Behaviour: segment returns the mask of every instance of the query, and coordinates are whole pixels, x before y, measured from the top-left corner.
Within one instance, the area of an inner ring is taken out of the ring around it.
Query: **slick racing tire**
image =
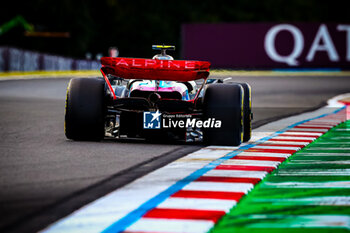
[[[67,90],[65,113],[65,134],[68,139],[77,140],[97,141],[103,139],[104,135],[104,125],[105,105],[104,100],[105,85],[103,79],[93,78],[75,78],[70,80]]]
[[[240,83],[240,84],[243,88],[244,92],[243,109],[243,142],[247,142],[251,139],[252,129],[252,104],[251,91],[251,87],[246,83]]]
[[[203,138],[205,143],[209,145],[215,145],[236,146],[240,145],[243,139],[243,102],[244,94],[243,87],[238,84],[225,84],[217,83],[208,85],[205,91],[203,102],[203,111],[205,120],[209,118],[214,118],[221,121],[221,128],[203,128]]]

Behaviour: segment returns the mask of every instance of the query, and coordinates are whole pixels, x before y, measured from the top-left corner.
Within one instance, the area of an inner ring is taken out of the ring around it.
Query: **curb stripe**
[[[253,148],[256,149],[274,149],[272,150],[280,149],[285,150],[283,149],[287,150],[291,150],[295,151],[300,149],[301,148],[296,146],[290,145],[281,146],[275,145],[271,147],[264,144],[258,144],[258,145]]]
[[[261,152],[266,153],[287,153],[291,154],[295,152],[296,151],[298,150],[296,148],[295,150],[289,149],[269,149],[257,148],[253,147],[255,148],[251,148],[247,150],[244,151],[249,152],[253,152],[257,153]],[[272,140],[271,138],[270,140]]]
[[[314,140],[308,140],[294,139],[276,139],[272,138],[274,139],[270,139],[267,141],[273,141],[288,142],[306,142],[310,143]]]
[[[290,154],[274,153],[262,153],[258,152],[260,153],[247,152],[243,152],[239,154],[239,156],[244,157],[252,156],[257,157],[267,157],[282,158],[286,158],[290,156]]]
[[[295,136],[291,137],[283,136],[278,135],[277,137],[274,137],[274,139],[280,139],[287,140],[285,139],[294,140],[310,140],[312,141],[316,139],[318,137],[309,138],[311,137],[299,137]]]
[[[239,201],[245,193],[243,192],[231,192],[207,191],[203,191],[185,190],[181,190],[170,196],[172,197],[191,198],[198,198],[211,199],[230,200]]]
[[[234,165],[220,165],[215,168],[215,169],[222,170],[232,170],[249,171],[263,171],[270,172],[276,168],[274,167],[270,167],[252,166]]]
[[[233,200],[220,200],[216,199],[200,198],[188,198],[174,197],[170,197],[159,205],[157,208],[166,209],[185,209],[208,210],[223,211],[227,212],[233,207],[231,206],[235,206],[237,202]]]
[[[302,129],[324,129],[328,130],[329,129],[333,127],[327,127],[323,126],[325,127],[319,127],[309,126],[299,125],[301,126],[296,126],[293,128]]]
[[[238,155],[234,157],[236,158],[234,159],[239,159],[256,160],[272,161],[276,161],[283,162],[285,159],[285,157],[275,157],[259,156],[242,156]]]
[[[290,156],[290,153],[273,153],[257,152],[245,152],[245,151],[238,154],[241,156],[245,155],[250,156],[265,156],[270,157],[268,156],[275,157],[286,157]]]
[[[213,221],[202,220],[176,219],[166,219],[146,218],[142,218],[134,224],[129,227],[123,232],[134,233],[163,233],[167,232],[172,233],[186,233],[201,232],[205,232],[209,229],[214,225]]]
[[[231,159],[226,161],[221,164],[224,165],[237,165],[254,166],[261,166],[272,167],[276,167],[280,162],[273,161],[255,160],[246,160],[248,159],[242,160],[234,158]]]
[[[238,177],[253,178],[257,178],[261,179],[265,177],[268,173],[264,171],[244,171],[244,172],[237,170],[239,171],[229,170],[220,170],[214,169],[205,174],[207,176],[215,176],[224,177],[222,176],[229,177]]]
[[[298,147],[300,148],[305,147],[306,144],[288,144],[276,143],[268,142],[270,143],[266,142],[268,143],[263,143],[258,145],[266,146],[283,147],[288,147],[293,146]]]
[[[321,132],[312,132],[296,131],[291,131],[289,130],[284,133],[285,134],[287,134],[295,136],[296,135],[308,135],[312,136],[310,135],[317,137],[323,135],[323,133]],[[282,134],[278,135],[280,136],[284,134]]]
[[[199,178],[196,181],[216,182],[220,182],[237,183],[249,183],[254,184],[258,183],[261,179],[257,178],[237,177],[228,177],[210,176],[203,176]]]
[[[223,211],[202,210],[198,210],[176,209],[168,209],[154,208],[148,212],[142,217],[145,218],[156,218],[177,219],[181,219],[202,220],[207,220],[212,221],[215,223],[227,212]]]
[[[294,137],[298,138],[303,137],[308,137],[317,138],[320,136],[318,135],[313,135],[307,134],[301,135],[287,134],[280,134],[279,137]]]
[[[298,146],[303,146],[303,147],[309,144],[309,142],[302,142],[286,141],[269,141],[271,140],[267,141],[261,144],[261,145],[268,144],[279,146],[280,145]]]
[[[307,129],[309,128],[297,129],[292,128],[287,131],[285,132],[296,132],[311,133],[320,133],[324,134],[323,133],[328,131],[328,129]]]
[[[253,188],[253,185],[249,183],[229,183],[219,182],[215,182],[195,181],[197,182],[192,182],[187,185],[182,189],[185,190],[204,191],[216,191],[223,192],[227,191],[232,192],[242,192],[246,193],[251,189]]]

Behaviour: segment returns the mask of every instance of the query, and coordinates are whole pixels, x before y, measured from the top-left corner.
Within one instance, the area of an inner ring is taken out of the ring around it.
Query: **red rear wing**
[[[101,60],[102,67],[101,69],[104,73],[127,79],[140,79],[157,80],[180,81],[188,81],[207,78],[209,74],[210,62],[200,61],[172,60],[138,59],[140,58],[122,58],[106,57],[102,57]]]

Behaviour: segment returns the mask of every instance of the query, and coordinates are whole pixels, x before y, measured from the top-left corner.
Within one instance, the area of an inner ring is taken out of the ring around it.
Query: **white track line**
[[[277,161],[273,161],[257,160],[250,160],[232,159],[231,160],[227,160],[221,164],[224,165],[238,165],[251,166],[255,166],[272,167],[276,167],[281,163]]]
[[[183,190],[202,191],[207,191],[226,192],[241,192],[246,193],[253,188],[254,185],[249,183],[234,183],[214,182],[208,182],[198,181],[196,182],[192,182],[187,185],[183,188]]]
[[[211,221],[199,220],[189,220],[167,219],[157,219],[143,218],[125,230],[128,232],[156,232],[187,233],[201,233],[206,232],[215,224]]]
[[[289,157],[291,154],[275,153],[270,153],[254,152],[243,152],[239,154],[240,158],[241,156],[245,157],[244,156],[248,157],[246,156],[262,157],[270,157],[285,158]]]
[[[241,178],[239,177],[254,178],[259,178],[261,179],[266,176],[267,172],[261,171],[247,171],[223,170],[219,170],[213,169],[205,174],[204,176],[213,176],[224,177],[228,177],[235,178],[233,177]]]
[[[157,208],[183,209],[204,210],[215,210],[228,212],[236,203],[236,201],[232,200],[220,200],[216,199],[194,198],[182,198],[172,197],[167,199],[158,206]]]
[[[285,146],[265,146],[262,144],[260,144],[254,147],[255,149],[259,148],[264,149],[278,149],[293,150],[298,150],[302,147]]]

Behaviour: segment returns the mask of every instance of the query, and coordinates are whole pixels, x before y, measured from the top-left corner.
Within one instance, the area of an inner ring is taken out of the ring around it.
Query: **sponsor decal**
[[[171,60],[162,60],[146,59],[142,59],[134,58],[136,59],[124,58],[115,58],[113,59],[115,67],[116,66],[121,66],[139,68],[152,68],[173,69],[195,69],[197,65],[198,67],[198,62],[194,61],[187,61],[175,60],[177,61]]]

